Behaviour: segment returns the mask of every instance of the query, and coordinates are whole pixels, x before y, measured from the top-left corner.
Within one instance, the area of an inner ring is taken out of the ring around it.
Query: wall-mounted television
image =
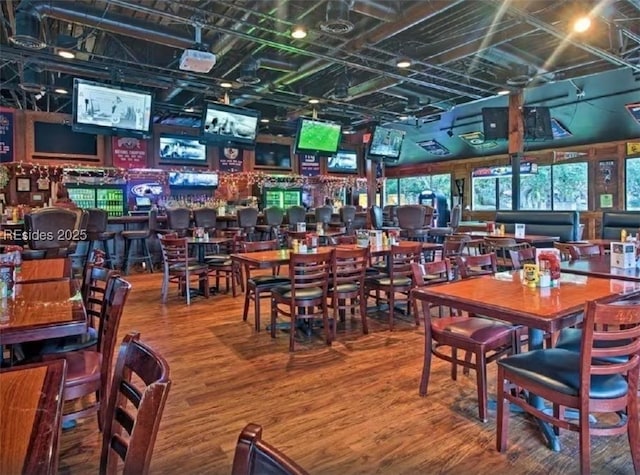
[[[374,130],[368,155],[369,157],[373,157],[391,160],[397,160],[399,159],[405,135],[404,131],[377,126]]]
[[[206,153],[206,145],[200,142],[198,137],[169,135],[162,134],[159,136],[158,149],[158,154],[161,162],[183,163],[187,162],[196,165],[206,165],[207,158]]]
[[[152,113],[152,94],[119,86],[107,85],[76,78],[74,82],[73,99],[73,119],[72,123],[73,131],[97,134],[142,137],[150,136]]]
[[[257,143],[255,147],[255,167],[274,168],[291,169],[291,150],[289,145],[265,143]]]
[[[222,145],[236,145],[248,147],[252,147],[255,143],[258,125],[259,112],[255,110],[235,107],[223,104],[215,103],[206,103],[203,114],[201,130],[201,137],[204,142]]]
[[[299,121],[295,144],[295,153],[311,153],[323,155],[331,155],[337,152],[339,147],[341,136],[342,126],[338,123],[307,118],[300,118]]]
[[[184,172],[170,172],[168,182],[170,186],[177,187],[217,187],[219,183],[219,177],[217,173],[206,173]]]
[[[554,137],[549,107],[539,107],[525,106],[523,110],[524,140],[552,140]],[[483,132],[486,140],[498,140],[502,139],[507,140],[509,135],[509,109],[506,107],[490,107],[482,109],[483,125]]]
[[[334,173],[357,173],[358,169],[358,156],[356,150],[339,150],[337,153],[328,158],[327,163],[327,171]]]

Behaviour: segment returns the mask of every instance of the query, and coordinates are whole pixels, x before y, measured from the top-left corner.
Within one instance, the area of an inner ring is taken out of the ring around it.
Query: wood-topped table
[[[618,268],[610,266],[611,255],[603,255],[599,256],[593,256],[587,259],[583,259],[571,261],[562,261],[560,267],[562,272],[612,279],[640,282],[640,269],[636,266],[626,269]]]
[[[23,261],[20,267],[20,271],[16,273],[16,280],[20,283],[44,281],[51,280],[67,279],[71,278],[72,268],[71,258],[53,258],[51,259],[40,259]]]
[[[63,394],[66,366],[64,358],[39,364],[20,366],[0,371],[0,473],[9,475],[18,474],[57,474],[62,411],[64,401]]]
[[[552,288],[531,288],[523,284],[520,271],[498,272],[497,274],[419,288],[412,290],[412,300],[423,301],[436,306],[440,305],[527,326],[529,330],[529,349],[542,348],[544,332],[554,332],[579,322],[583,318],[581,313],[587,300],[597,300],[602,302],[613,301],[625,296],[634,296],[640,294],[640,283],[624,282],[613,280],[565,273],[561,274],[560,286]],[[560,447],[559,439],[548,425],[541,423],[541,428],[552,449],[558,451]],[[425,338],[425,351],[429,351],[427,338]],[[537,400],[536,406],[543,406],[543,401]],[[427,332],[426,337],[431,338]]]
[[[518,242],[526,242],[531,244],[538,243],[547,243],[561,240],[560,239],[560,236],[552,236],[529,234],[525,234],[524,237],[516,237],[514,233],[497,234],[491,233],[484,231],[471,231],[464,233],[474,237],[506,238],[514,239]]]
[[[12,344],[80,334],[87,332],[87,322],[85,309],[80,291],[80,283],[76,280],[65,278],[54,280],[44,281],[40,280],[15,284],[12,297],[0,300],[0,344]]]

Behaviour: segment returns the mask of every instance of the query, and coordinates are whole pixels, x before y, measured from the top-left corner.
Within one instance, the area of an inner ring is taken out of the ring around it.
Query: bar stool
[[[124,252],[122,270],[124,275],[128,275],[130,266],[132,262],[144,262],[150,273],[153,273],[153,263],[147,242],[147,239],[151,236],[151,231],[156,225],[156,217],[154,212],[150,213],[147,229],[139,230],[126,230],[121,232],[121,236],[124,242]],[[131,257],[131,253],[134,242],[138,242],[140,252],[139,255]]]
[[[112,231],[107,231],[108,221],[108,214],[105,210],[95,208],[86,210],[89,216],[87,226],[87,237],[86,241],[88,242],[87,251],[85,257],[85,262],[87,261],[97,243],[101,243],[105,254],[105,265],[112,269],[115,267],[109,248],[109,241],[114,241],[114,252],[115,250],[115,239],[116,233]]]
[[[289,228],[296,231],[296,225],[299,223],[306,223],[306,212],[305,208],[301,206],[295,205],[287,209],[287,216],[288,220]]]
[[[260,240],[268,240],[277,239],[280,234],[278,230],[282,225],[284,217],[284,209],[275,206],[264,208],[263,213],[264,224],[258,225],[255,226],[255,230],[260,233]]]
[[[187,208],[166,208],[167,226],[169,229],[176,233],[178,237],[183,237],[187,236],[191,220],[191,210]]]

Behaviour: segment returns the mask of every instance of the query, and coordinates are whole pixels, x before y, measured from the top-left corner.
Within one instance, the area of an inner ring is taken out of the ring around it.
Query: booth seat
[[[628,211],[615,211],[613,212],[603,212],[601,236],[602,239],[610,239],[619,240],[623,229],[626,230],[629,235],[639,232],[640,226],[640,212]]]
[[[581,240],[581,230],[579,218],[579,213],[576,211],[524,211],[498,211],[495,218],[496,226],[505,225],[505,232],[510,233],[515,232],[515,223],[525,224],[525,233],[528,234],[548,236],[559,236],[561,242]]]

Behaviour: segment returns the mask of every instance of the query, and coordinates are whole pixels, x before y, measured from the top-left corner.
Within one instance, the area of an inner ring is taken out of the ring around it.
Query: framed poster
[[[31,179],[27,177],[18,177],[17,180],[17,191],[20,192],[30,192],[31,190]]]

